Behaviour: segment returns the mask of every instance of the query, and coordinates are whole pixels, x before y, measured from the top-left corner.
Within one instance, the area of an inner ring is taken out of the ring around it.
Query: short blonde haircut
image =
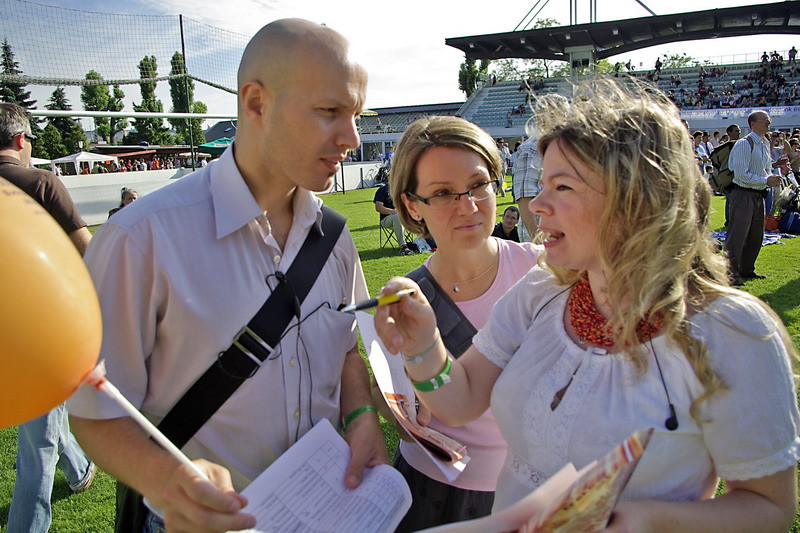
[[[538,149],[543,155],[548,148],[569,151],[591,170],[604,178],[605,204],[598,226],[597,252],[600,263],[607,276],[608,298],[612,313],[609,323],[617,346],[626,346],[626,352],[641,371],[646,367],[642,348],[636,336],[636,326],[643,317],[661,316],[664,322],[663,333],[683,351],[705,390],[692,404],[692,415],[697,417],[699,403],[725,388],[724,381],[710,368],[708,349],[690,334],[689,313],[703,308],[720,295],[732,292],[728,285],[726,261],[717,252],[708,232],[711,190],[699,172],[694,156],[693,146],[675,106],[659,91],[635,81],[620,82],[612,79],[598,79],[576,87],[571,106],[560,120],[542,121],[549,126],[542,131]],[[570,285],[583,277],[585,272],[549,266],[559,284]],[[791,340],[776,316],[787,349],[793,353]]]
[[[491,178],[502,180],[502,163],[496,143],[488,133],[474,124],[461,118],[450,116],[433,116],[418,119],[407,128],[396,146],[389,178],[391,196],[403,226],[417,235],[429,236],[429,232],[424,220],[417,221],[411,217],[402,199],[402,194],[408,192],[416,192],[417,184],[416,167],[419,160],[426,151],[434,147],[441,146],[459,148],[475,153],[485,162]]]

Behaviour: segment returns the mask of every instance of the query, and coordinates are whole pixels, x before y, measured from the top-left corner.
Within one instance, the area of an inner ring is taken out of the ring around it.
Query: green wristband
[[[359,416],[367,412],[372,412],[377,414],[377,408],[370,404],[368,404],[356,408],[353,410],[343,418],[343,431],[346,431],[347,427]]]
[[[412,386],[416,389],[422,392],[430,392],[438,389],[451,382],[451,378],[448,376],[451,369],[451,360],[448,356],[444,369],[439,374],[430,380],[421,382],[411,381]]]

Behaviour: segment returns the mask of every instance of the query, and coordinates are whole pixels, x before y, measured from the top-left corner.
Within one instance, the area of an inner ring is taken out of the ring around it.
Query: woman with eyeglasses
[[[538,145],[544,156],[541,193],[531,203],[545,237],[544,269],[534,268],[500,300],[464,355],[450,363],[441,342],[431,307],[420,292],[377,310],[375,324],[388,350],[403,353],[407,375],[432,413],[451,425],[467,424],[490,406],[510,450],[497,483],[495,510],[503,509],[520,500],[569,462],[580,468],[601,457],[636,430],[654,428],[649,444],[624,490],[606,532],[787,531],[798,507],[796,464],[800,455],[800,422],[792,366],[797,354],[782,321],[761,301],[728,285],[725,262],[707,233],[711,195],[694,162],[692,147],[675,106],[652,87],[600,79],[576,88],[566,115],[547,122]],[[409,279],[395,278],[385,285],[388,292],[414,286]],[[720,478],[725,479],[725,494],[714,497]]]
[[[503,166],[496,144],[489,134],[462,118],[441,116],[418,119],[408,127],[397,145],[389,180],[393,199],[404,227],[425,237],[433,237],[438,248],[416,273],[421,285],[435,291],[434,284],[441,290],[436,297],[443,305],[437,308],[440,321],[458,322],[462,328],[442,334],[452,348],[450,355],[457,357],[469,346],[475,330],[482,327],[496,301],[536,263],[541,248],[528,243],[521,244],[491,237],[497,216],[496,191],[501,179]],[[448,482],[417,445],[402,440],[394,463],[409,482],[413,497],[412,506],[397,531],[414,531],[446,523],[480,517],[490,513],[492,507],[496,480],[506,454],[507,445],[501,436],[490,411],[486,409],[475,420],[461,427],[452,427],[432,416],[428,425],[467,445],[470,460],[463,472],[452,482]],[[429,414],[424,407],[419,416],[420,421],[428,419]]]

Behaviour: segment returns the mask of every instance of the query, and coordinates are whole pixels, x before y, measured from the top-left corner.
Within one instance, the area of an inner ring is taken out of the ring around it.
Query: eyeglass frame
[[[25,139],[29,141],[33,146],[38,138],[37,136],[31,133],[26,132],[22,131],[24,132],[19,132],[13,136],[15,137],[18,135],[23,135]]]
[[[431,207],[430,199],[434,198],[455,197],[450,205],[451,206],[456,206],[462,196],[466,196],[475,202],[484,200],[489,198],[493,192],[495,195],[500,185],[500,179],[494,179],[485,184],[480,184],[473,187],[462,193],[450,193],[438,195],[434,195],[427,197],[423,197],[411,191],[405,193],[413,199],[420,201]],[[475,198],[473,195],[473,191],[482,187],[491,185],[494,190],[484,198]],[[446,208],[449,206],[442,205],[442,208]]]

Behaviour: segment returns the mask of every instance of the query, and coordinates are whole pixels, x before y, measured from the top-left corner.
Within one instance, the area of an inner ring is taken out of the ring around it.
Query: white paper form
[[[366,469],[362,483],[355,489],[348,489],[344,484],[345,472],[351,456],[348,444],[334,429],[327,419],[323,419],[251,483],[243,492],[249,503],[243,511],[254,515],[257,521],[256,527],[248,532],[287,532],[302,531],[325,532],[393,532],[410,507],[411,495],[407,484],[401,474],[388,464]]]
[[[374,315],[359,311],[356,315],[358,325],[365,348],[367,352],[374,377],[388,404],[391,398],[397,403],[402,403],[402,411],[410,418],[412,423],[416,425],[416,412],[414,407],[416,396],[413,388],[406,376],[402,361],[402,357],[389,354],[378,336],[374,326]],[[470,459],[468,455],[464,455],[462,459],[451,464],[435,457],[426,446],[422,445],[411,431],[407,431],[417,444],[423,450],[430,460],[442,473],[451,482],[457,478],[463,471]],[[398,418],[400,424],[408,423]],[[428,428],[420,428],[423,432]]]

